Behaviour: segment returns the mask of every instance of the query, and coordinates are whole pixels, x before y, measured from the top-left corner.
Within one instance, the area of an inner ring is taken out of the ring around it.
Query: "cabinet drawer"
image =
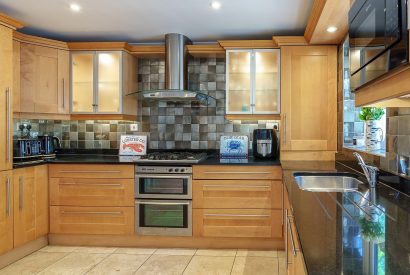
[[[50,206],[50,233],[59,234],[103,234],[126,235],[134,234],[134,207],[80,207],[58,206]]]
[[[80,206],[134,206],[134,179],[102,179],[56,178],[50,178],[50,204],[53,205]]]
[[[193,167],[193,178],[196,179],[249,179],[253,180],[258,179],[282,180],[282,171],[280,166],[244,166],[236,165],[238,166],[208,165],[198,165]]]
[[[194,217],[194,236],[203,237],[229,237],[274,238],[282,238],[282,231],[281,210],[259,209],[193,209]]]
[[[123,178],[134,179],[134,165],[110,165],[78,164],[54,164],[50,165],[49,176],[52,178],[101,178],[105,179],[110,178]]]
[[[276,208],[280,209],[282,206],[282,181],[260,180],[193,180],[193,208],[228,208],[250,209],[266,208],[264,209]]]

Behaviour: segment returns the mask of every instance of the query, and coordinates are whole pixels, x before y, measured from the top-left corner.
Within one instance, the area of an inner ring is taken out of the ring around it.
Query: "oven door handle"
[[[169,178],[176,179],[190,179],[193,177],[190,175],[136,175],[136,179],[142,178],[140,179],[149,178],[154,178],[165,179]]]
[[[192,203],[190,202],[158,202],[148,201],[144,201],[138,200],[140,201],[135,201],[136,204],[140,204],[153,205],[189,205]]]

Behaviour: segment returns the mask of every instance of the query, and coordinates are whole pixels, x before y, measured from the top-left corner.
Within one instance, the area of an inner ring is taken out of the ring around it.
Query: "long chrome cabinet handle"
[[[236,171],[211,171],[207,172],[207,171],[203,173],[205,174],[270,174],[270,172],[252,172]]]
[[[103,212],[93,211],[60,211],[61,214],[89,214],[110,215],[120,215],[123,213],[119,211],[115,212],[107,212],[101,211]]]
[[[59,171],[59,173],[121,173],[121,171],[76,171],[62,170],[64,171]]]
[[[7,146],[7,162],[10,162],[11,160],[11,142],[10,138],[11,128],[11,101],[10,88],[7,88],[6,91],[6,98],[7,102],[6,106],[7,110],[7,128],[6,132],[7,136],[6,138]]]
[[[6,188],[6,194],[7,192],[6,198],[7,202],[6,203],[6,212],[7,216],[11,216],[11,188],[10,179],[11,178],[7,177]]]
[[[62,100],[63,98],[62,103],[63,110],[65,107],[65,80],[66,79],[62,78]]]
[[[141,201],[137,201],[134,203],[138,204],[153,205],[190,205],[190,203],[188,202],[157,202]]]
[[[19,210],[22,211],[24,206],[24,179],[21,177],[19,177]]]
[[[237,185],[217,184],[213,185],[209,184],[206,184],[202,186],[212,188],[212,187],[221,188],[255,188],[270,188],[270,186],[268,185]]]
[[[221,217],[271,217],[270,215],[260,214],[214,214],[210,213],[212,214],[204,214],[204,216]]]
[[[284,115],[284,122],[283,120],[284,124],[284,144],[287,144],[287,117],[285,113]]]
[[[122,186],[122,184],[118,184],[104,183],[59,183],[59,185],[68,185],[72,186],[85,185],[96,186],[113,187],[118,187]]]
[[[285,232],[285,253],[286,261],[287,265],[291,264],[291,262],[289,262],[288,253],[288,248],[289,250],[288,243],[288,234],[286,229]],[[288,222],[288,209],[285,209],[286,225]],[[287,229],[287,226],[286,227]]]
[[[292,246],[292,253],[295,257],[296,255],[296,248],[295,246],[293,233],[292,228],[290,222],[289,216],[287,216],[287,223],[288,229],[290,233],[291,242]]]

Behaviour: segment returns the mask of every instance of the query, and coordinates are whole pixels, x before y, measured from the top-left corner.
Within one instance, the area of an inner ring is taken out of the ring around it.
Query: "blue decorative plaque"
[[[220,143],[220,158],[248,158],[248,136],[221,136]]]

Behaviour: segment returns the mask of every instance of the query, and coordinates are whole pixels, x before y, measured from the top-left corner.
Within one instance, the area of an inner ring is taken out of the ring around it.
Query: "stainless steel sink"
[[[356,175],[349,173],[336,173],[308,172],[295,172],[293,175],[300,189],[312,192],[350,192],[358,190],[359,184],[364,184],[358,180]]]

